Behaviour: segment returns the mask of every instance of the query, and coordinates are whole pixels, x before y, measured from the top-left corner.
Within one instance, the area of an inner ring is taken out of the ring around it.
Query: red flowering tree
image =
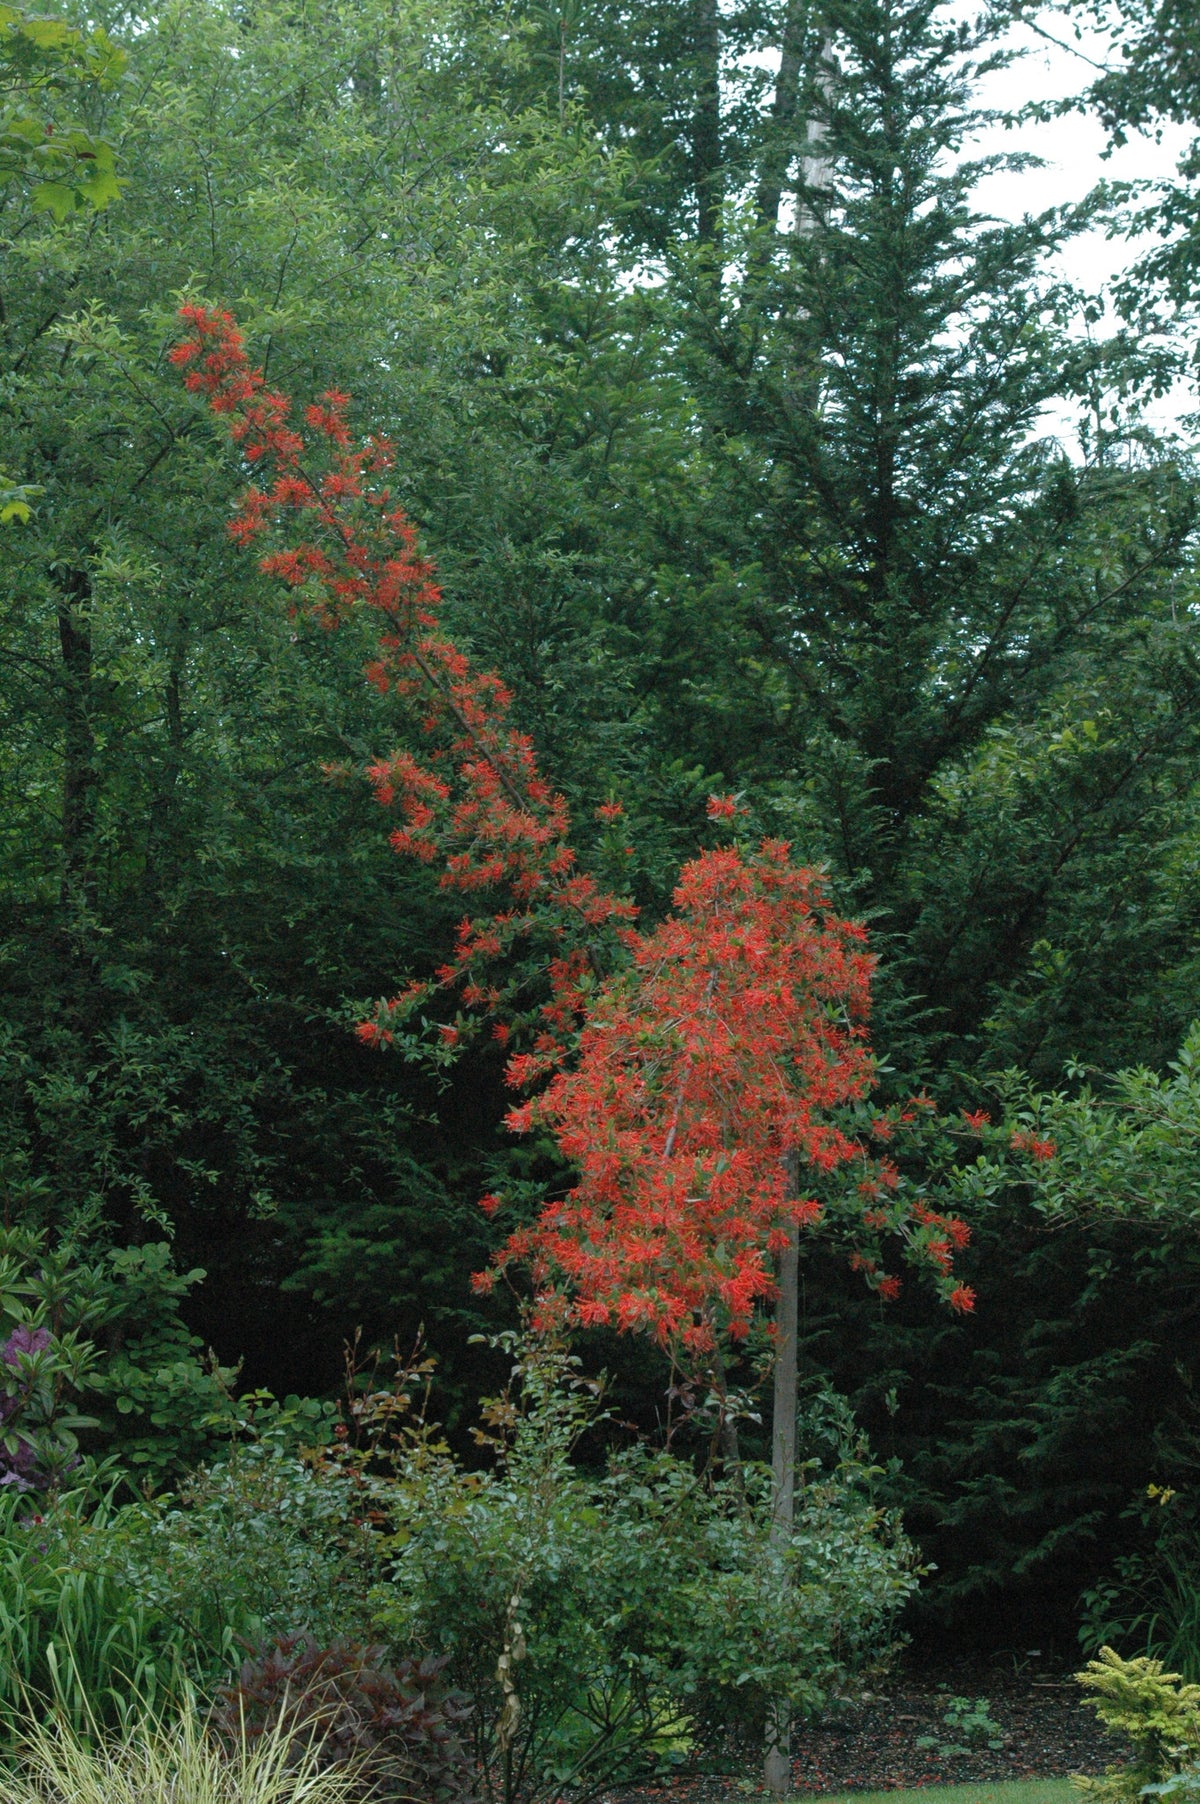
[[[971,1294],[952,1280],[950,1252],[966,1233],[911,1198],[894,1167],[836,1128],[830,1111],[870,1090],[871,1066],[865,1026],[872,964],[862,927],[837,919],[815,874],[794,867],[782,842],[707,852],[683,871],[672,916],[649,934],[635,928],[636,908],[578,868],[566,804],[540,774],[532,742],[510,723],[512,696],[496,674],[480,670],[439,628],[440,591],[411,524],[390,496],[391,445],[376,436],[353,443],[344,394],[329,390],[296,419],[289,399],[267,387],[230,315],[190,305],[181,313],[189,329],[169,355],[228,428],[255,480],[242,493],[228,530],[246,545],[274,533],[259,567],[291,587],[299,607],[330,629],[359,607],[379,613],[378,653],[365,672],[427,743],[422,758],[405,748],[373,762],[367,773],[381,802],[401,817],[391,839],[398,853],[441,867],[441,885],[489,903],[460,922],[452,960],[386,1003],[358,1031],[366,1042],[385,1046],[438,991],[489,1017],[501,1042],[526,1029],[506,1068],[514,1087],[548,1086],[508,1116],[513,1129],[550,1125],[581,1181],[531,1228],[518,1229],[497,1258],[497,1270],[520,1260],[541,1280],[543,1311],[645,1328],[700,1352],[721,1332],[744,1334],[754,1304],[773,1294],[769,1263],[789,1220],[817,1226],[829,1208],[790,1193],[783,1163],[818,1172],[858,1160],[849,1209],[861,1236],[856,1265],[885,1298],[899,1285],[882,1270],[882,1236],[899,1236],[908,1257],[927,1267],[954,1308],[969,1309]],[[514,949],[532,940],[543,952],[538,968],[550,995],[531,1003]],[[710,818],[734,821],[733,799],[711,798]],[[439,1030],[451,1042],[461,1029],[450,1021]],[[598,811],[612,821],[622,812],[614,802]]]
[[[438,627],[439,590],[409,522],[390,498],[391,447],[378,438],[352,443],[343,395],[331,390],[294,420],[289,400],[267,388],[229,314],[184,308],[188,333],[170,354],[229,429],[256,480],[243,492],[229,529],[244,544],[274,533],[290,541],[262,553],[259,566],[292,588],[297,605],[331,628],[353,608],[379,612],[379,647],[366,676],[406,714],[425,755],[402,748],[368,770],[379,800],[400,816],[391,841],[399,853],[440,867],[441,885],[487,903],[460,923],[453,957],[438,972],[382,1005],[358,1030],[368,1044],[387,1045],[440,993],[463,1007],[438,1030],[452,1044],[471,1015],[489,1017],[502,1044],[516,1032],[507,1080],[528,1096],[507,1117],[514,1131],[546,1126],[579,1176],[574,1186],[509,1235],[480,1287],[515,1263],[532,1273],[541,1324],[600,1323],[647,1331],[695,1359],[746,1333],[756,1308],[776,1299],[775,1518],[779,1541],[791,1534],[796,1400],[796,1296],[800,1233],[825,1227],[850,1240],[852,1262],[884,1299],[895,1294],[900,1278],[884,1269],[888,1241],[929,1274],[952,1308],[970,1310],[974,1297],[951,1270],[967,1227],[923,1203],[890,1160],[839,1124],[839,1112],[866,1099],[874,1078],[866,1028],[872,962],[862,927],[834,915],[818,875],[795,866],[783,842],[705,851],[683,869],[669,917],[649,932],[635,926],[637,909],[578,868],[566,805],[540,775],[532,743],[510,723],[511,695],[495,674],[478,671]],[[769,1774],[774,1790],[787,1788],[786,1723],[775,1723]],[[736,815],[732,799],[711,799],[714,820]],[[893,1124],[877,1120],[870,1145],[889,1139]]]

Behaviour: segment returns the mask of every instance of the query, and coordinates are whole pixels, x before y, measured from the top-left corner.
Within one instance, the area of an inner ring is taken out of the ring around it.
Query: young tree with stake
[[[777,1298],[774,1444],[776,1552],[786,1549],[793,1519],[796,1399],[796,1296],[801,1233],[828,1232],[849,1243],[852,1261],[885,1300],[901,1282],[884,1268],[885,1242],[930,1274],[952,1308],[969,1311],[973,1294],[952,1275],[953,1252],[969,1238],[965,1224],[928,1208],[889,1158],[839,1121],[839,1112],[866,1099],[874,1079],[866,1027],[873,964],[863,927],[834,915],[819,874],[796,866],[782,840],[703,851],[681,871],[672,913],[654,928],[638,927],[635,906],[578,869],[566,805],[540,774],[532,745],[510,722],[511,694],[439,632],[435,573],[386,485],[392,450],[379,438],[353,444],[343,395],[331,390],[294,422],[288,398],[268,390],[229,314],[186,307],[187,334],[171,355],[230,428],[247,466],[266,475],[244,492],[229,530],[251,544],[293,516],[300,531],[260,562],[296,591],[297,605],[331,628],[351,609],[374,608],[382,618],[377,655],[366,673],[401,709],[427,745],[423,758],[404,747],[370,767],[378,798],[400,816],[392,841],[400,854],[440,865],[443,887],[487,902],[459,925],[453,957],[428,981],[412,984],[358,1029],[367,1044],[412,1043],[414,1013],[441,997],[464,1005],[436,1031],[448,1048],[481,1017],[510,1052],[506,1077],[525,1096],[506,1117],[511,1130],[549,1129],[579,1177],[573,1187],[511,1233],[478,1283],[483,1290],[514,1264],[530,1271],[539,1326],[601,1325],[642,1330],[694,1362],[747,1335],[756,1309]],[[787,1789],[787,1712],[779,1711],[768,1730],[770,1782]],[[711,797],[710,818],[736,824],[735,798]],[[892,1122],[874,1122],[874,1145],[890,1139]],[[619,803],[600,811],[617,822]]]

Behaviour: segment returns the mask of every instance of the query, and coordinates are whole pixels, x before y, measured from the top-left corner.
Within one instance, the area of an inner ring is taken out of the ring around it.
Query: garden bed
[[[1123,1746],[1104,1733],[1070,1673],[1034,1674],[986,1668],[940,1676],[903,1675],[875,1695],[833,1711],[794,1736],[794,1783],[797,1791],[813,1793],[896,1789],[977,1781],[1064,1777],[1074,1772],[1097,1773],[1123,1756]],[[917,1746],[918,1739],[935,1736],[944,1746],[959,1740],[945,1728],[944,1712],[951,1696],[987,1697],[990,1716],[1001,1732],[1002,1746],[993,1749],[984,1741],[959,1755]]]
[[[1075,1772],[1097,1773],[1126,1755],[1123,1745],[1103,1732],[1069,1672],[992,1667],[961,1668],[948,1675],[902,1672],[857,1702],[840,1704],[793,1733],[793,1790],[800,1795],[890,1791],[969,1783],[1065,1777]],[[720,1804],[760,1789],[758,1775],[740,1777],[728,1771],[678,1776],[657,1788],[644,1787],[620,1794],[620,1804],[638,1804],[641,1799],[668,1798],[675,1804]],[[943,1751],[956,1740],[943,1721],[947,1704],[952,1696],[989,1699],[989,1715],[999,1729],[999,1748],[981,1742],[962,1755]],[[943,1748],[920,1748],[917,1742],[935,1736]]]

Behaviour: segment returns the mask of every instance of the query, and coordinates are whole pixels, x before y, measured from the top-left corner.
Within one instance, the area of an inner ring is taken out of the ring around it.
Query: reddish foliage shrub
[[[424,1804],[468,1804],[473,1796],[472,1771],[458,1731],[471,1710],[465,1695],[443,1689],[440,1680],[444,1659],[408,1657],[389,1665],[384,1648],[343,1640],[322,1647],[308,1634],[283,1636],[247,1657],[236,1680],[218,1693],[213,1722],[223,1738],[256,1741],[283,1726],[298,1752],[315,1743],[320,1766],[354,1766],[362,1779],[358,1797],[383,1804],[414,1800]]]

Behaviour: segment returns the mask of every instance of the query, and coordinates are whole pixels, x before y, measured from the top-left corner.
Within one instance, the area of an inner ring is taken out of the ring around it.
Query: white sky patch
[[[1108,139],[1097,118],[1087,113],[1074,113],[1046,123],[1029,123],[1008,131],[1000,125],[980,133],[968,148],[971,155],[1018,150],[1044,158],[1045,168],[992,175],[979,184],[975,198],[980,210],[1008,220],[1080,200],[1101,180],[1128,181],[1170,179],[1193,133],[1169,123],[1158,136],[1131,132],[1127,143],[1107,156]],[[1014,27],[1013,42],[1027,53],[1006,70],[993,74],[981,87],[977,101],[985,108],[1014,112],[1031,102],[1061,99],[1081,93],[1099,75],[1094,65],[1114,58],[1112,41],[1093,31],[1075,39],[1072,26],[1059,15],[1046,14],[1043,25],[1066,47],[1056,47],[1026,26]],[[1063,276],[1091,293],[1105,292],[1155,239],[1107,238],[1101,228],[1076,237],[1061,253],[1056,263]],[[1194,389],[1182,387],[1150,412],[1147,422],[1161,430],[1171,427],[1198,402]]]

